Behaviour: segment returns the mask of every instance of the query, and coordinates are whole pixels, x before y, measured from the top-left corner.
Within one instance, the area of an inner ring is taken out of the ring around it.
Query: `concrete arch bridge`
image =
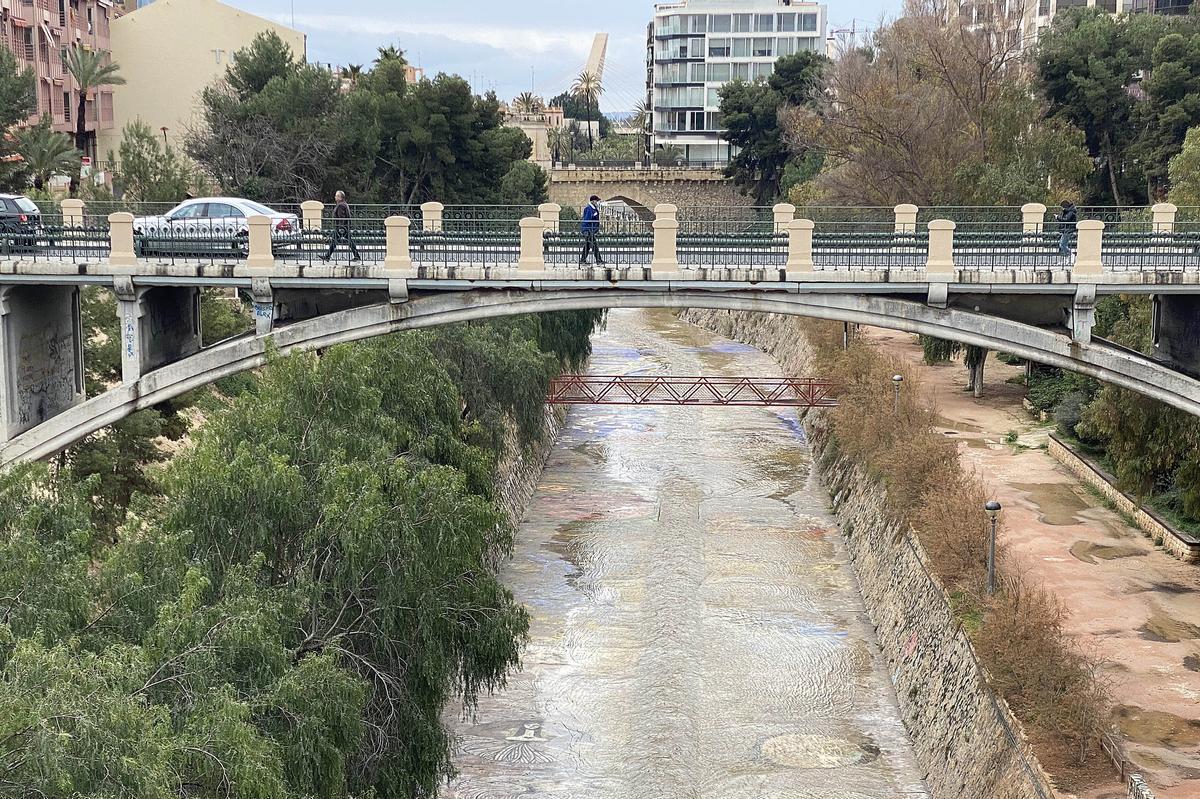
[[[189,252],[173,256],[140,254],[130,214],[114,214],[98,223],[68,206],[64,218],[0,262],[0,465],[45,457],[140,409],[264,363],[271,346],[286,354],[406,330],[535,312],[599,308],[699,308],[785,314],[871,325],[953,339],[1093,376],[1200,416],[1200,238],[1168,227],[1170,208],[1157,207],[1158,220],[1108,239],[1104,220],[1080,221],[1069,255],[1059,254],[1059,232],[1043,229],[1044,206],[1008,209],[1016,219],[1002,231],[957,236],[954,220],[933,220],[916,230],[916,208],[900,207],[885,231],[868,225],[824,227],[796,216],[791,206],[777,206],[765,222],[682,231],[673,206],[658,206],[651,233],[601,232],[599,239],[609,265],[581,267],[559,257],[563,247],[574,257],[578,234],[559,230],[554,207],[509,223],[489,219],[486,228],[458,230],[427,208],[419,231],[403,216],[354,224],[350,238],[358,240],[363,261],[321,261],[328,239],[319,216],[308,215],[300,241],[280,241],[266,216],[249,220],[248,254],[224,239],[179,241]],[[84,397],[79,290],[86,285],[112,288],[121,320],[123,384],[90,399]],[[1156,359],[1091,339],[1095,301],[1105,293],[1147,293],[1156,298]],[[200,349],[199,291],[209,287],[237,289],[255,300],[255,333]]]

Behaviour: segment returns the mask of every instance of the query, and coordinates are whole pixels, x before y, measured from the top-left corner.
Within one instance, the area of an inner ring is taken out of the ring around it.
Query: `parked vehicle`
[[[299,247],[302,236],[300,220],[295,214],[283,213],[247,199],[224,197],[189,199],[162,216],[141,216],[134,219],[135,241],[141,253],[206,254],[232,252],[243,257],[248,254],[249,216],[267,216],[271,220],[272,240],[275,248]]]
[[[42,213],[36,203],[24,195],[0,194],[0,242],[7,248],[31,248],[36,246],[37,240],[42,231]]]

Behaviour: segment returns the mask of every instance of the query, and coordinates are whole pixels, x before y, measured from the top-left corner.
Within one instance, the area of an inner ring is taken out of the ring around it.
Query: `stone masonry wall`
[[[969,641],[953,617],[947,593],[933,575],[918,539],[885,513],[884,489],[859,466],[839,456],[830,438],[823,412],[810,412],[804,420],[813,444],[814,464],[831,493],[836,516],[846,540],[860,588],[895,685],[902,716],[928,784],[936,799],[1049,799],[1055,795],[1050,782],[1042,770],[1006,704],[986,685],[986,676]],[[712,311],[686,311],[681,318],[772,354],[788,374],[807,375],[812,354],[797,317]]]
[[[607,200],[625,198],[652,211],[657,203],[667,203],[679,206],[705,206],[717,208],[739,208],[753,206],[753,198],[743,194],[731,180],[718,173],[695,170],[648,170],[644,172],[594,169],[570,170],[557,169],[552,171],[549,188],[550,200],[567,208],[581,209],[591,195],[596,194]]]
[[[497,467],[497,500],[514,526],[521,524],[526,506],[532,497],[567,416],[568,407],[564,406],[546,406],[543,440],[528,450],[523,450],[517,437],[515,429],[510,429],[505,444],[505,453]]]

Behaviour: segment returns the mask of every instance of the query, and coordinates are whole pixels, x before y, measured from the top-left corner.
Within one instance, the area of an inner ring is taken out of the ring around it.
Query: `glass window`
[[[768,78],[773,74],[774,68],[774,63],[757,63],[753,65],[755,80]]]
[[[726,63],[713,63],[708,65],[708,81],[724,83],[730,80],[730,64]]]
[[[782,13],[778,15],[777,26],[777,30],[781,32],[790,32],[796,30],[796,13]]]
[[[244,217],[242,213],[229,204],[217,203],[210,203],[208,206],[207,216],[210,218],[227,218]]]
[[[688,40],[688,54],[684,57],[703,58],[706,50],[704,38],[693,38]]]
[[[689,113],[689,130],[704,130],[705,116],[705,112],[701,111],[695,111]]]
[[[251,201],[246,201],[243,203],[255,213],[267,216],[274,216],[277,212],[267,206]]]
[[[720,107],[720,98],[719,89],[714,89],[707,90],[707,98],[706,107]]]
[[[722,15],[714,15],[710,17],[709,28],[710,32],[721,33],[732,32],[732,16],[728,14]]]
[[[745,33],[752,32],[753,14],[736,14],[734,17],[734,31]]]
[[[776,53],[778,57],[791,56],[795,51],[796,39],[792,37],[780,37],[777,41],[777,46]]]
[[[28,213],[40,213],[40,209],[29,197],[20,196],[14,199],[17,207],[17,208]]]
[[[658,33],[663,35],[680,33],[680,16],[676,15],[660,19],[658,29]]]
[[[709,40],[708,53],[708,58],[726,58],[730,56],[731,48],[729,39],[725,38],[713,38]]]
[[[702,82],[706,80],[706,65],[703,63],[692,63],[688,65],[689,69],[688,78],[688,82]]]
[[[205,213],[207,203],[200,202],[198,203],[184,204],[169,212],[168,217],[173,220],[192,219],[200,217]]]
[[[731,71],[732,79],[738,79],[747,81],[751,79],[751,65],[748,63],[733,63],[731,66]]]
[[[690,15],[688,19],[688,33],[705,33],[707,30],[707,15]]]
[[[756,57],[773,57],[775,40],[770,38],[755,38],[753,42],[752,56]]]
[[[817,14],[813,13],[803,13],[799,15],[799,30],[803,32],[815,32],[817,29]]]
[[[751,40],[748,38],[736,38],[732,40],[732,57],[749,58],[751,50]]]
[[[774,24],[775,18],[773,14],[760,14],[755,16],[755,32],[770,32],[774,30]]]

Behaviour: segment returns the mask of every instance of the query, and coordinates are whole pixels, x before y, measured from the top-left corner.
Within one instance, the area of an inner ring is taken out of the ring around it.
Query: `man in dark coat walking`
[[[340,190],[335,195],[336,205],[332,215],[334,223],[327,252],[320,260],[327,263],[333,255],[339,243],[346,243],[349,248],[352,261],[361,261],[361,257],[357,248],[351,237],[351,211],[344,192]]]
[[[1076,230],[1076,224],[1078,220],[1078,215],[1076,207],[1072,202],[1065,200],[1061,203],[1062,212],[1054,217],[1059,224],[1060,239],[1059,245],[1060,254],[1070,258],[1072,237]]]
[[[584,238],[584,245],[580,260],[581,265],[588,264],[589,253],[595,253],[596,265],[604,265],[605,263],[598,248],[597,239],[600,227],[600,197],[592,195],[587,206],[583,210],[581,226],[581,232]]]

